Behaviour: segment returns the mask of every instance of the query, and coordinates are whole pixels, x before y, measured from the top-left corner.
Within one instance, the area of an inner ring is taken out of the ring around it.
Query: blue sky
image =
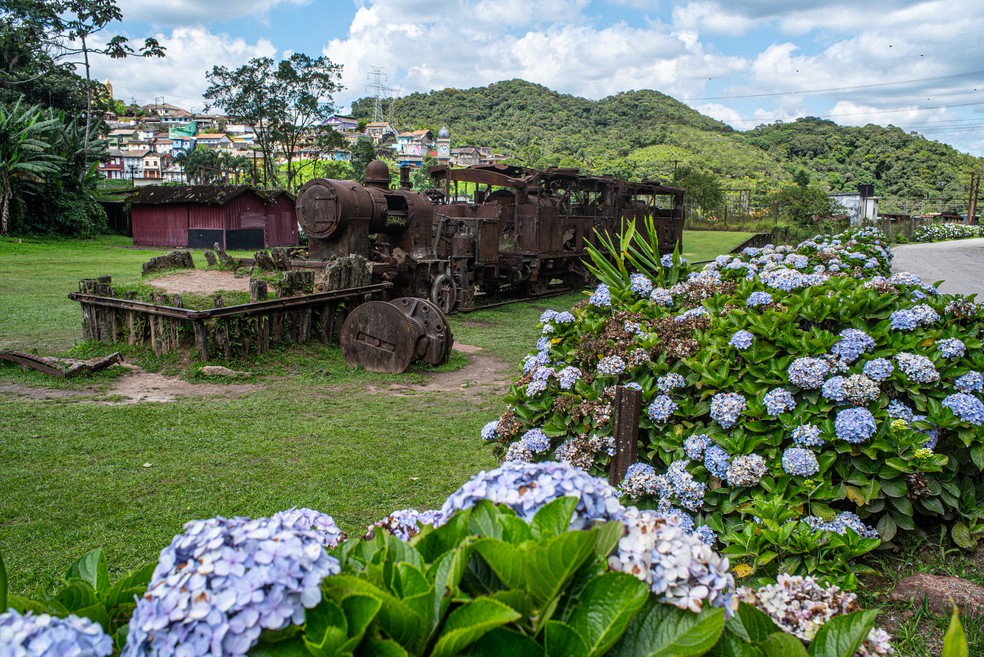
[[[978,0],[907,1],[903,0],[779,0],[664,2],[649,0],[168,0],[119,0],[124,19],[103,35],[122,34],[138,40],[153,34],[169,51],[164,60],[97,60],[94,74],[112,80],[116,97],[144,104],[158,98],[189,109],[202,109],[207,72],[214,64],[235,68],[258,56],[281,57],[292,52],[326,56],[343,66],[343,90],[333,99],[341,109],[366,94],[370,67],[381,67],[393,95],[450,87],[469,88],[511,78],[527,79],[558,91],[595,99],[627,90],[649,88],[666,93],[742,131],[763,123],[809,115],[824,117],[845,125],[892,124],[984,157],[984,4]]]

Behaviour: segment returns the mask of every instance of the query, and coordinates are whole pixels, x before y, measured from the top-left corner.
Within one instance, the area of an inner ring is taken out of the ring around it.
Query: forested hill
[[[563,94],[519,79],[471,89],[447,89],[389,100],[385,108],[388,121],[400,130],[449,128],[453,146],[482,145],[513,155],[523,163],[539,169],[551,165],[580,166],[591,171],[635,178],[671,179],[675,169],[689,166],[720,176],[729,188],[773,186],[805,168],[813,182],[831,191],[855,191],[858,183],[875,183],[877,194],[884,196],[939,196],[941,181],[956,195],[958,186],[965,188],[969,170],[984,165],[981,160],[899,129],[871,126],[852,128],[817,119],[805,119],[787,124],[772,124],[741,133],[660,92],[648,90],[625,92],[596,101]],[[354,116],[368,119],[372,109],[372,98],[354,103]]]

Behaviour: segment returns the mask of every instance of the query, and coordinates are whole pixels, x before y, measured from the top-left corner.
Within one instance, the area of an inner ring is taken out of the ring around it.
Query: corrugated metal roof
[[[130,196],[128,200],[133,204],[146,205],[161,205],[190,203],[210,205],[223,205],[243,193],[251,191],[261,198],[266,204],[273,204],[281,194],[286,194],[285,190],[261,190],[252,188],[248,185],[229,186],[205,185],[178,185],[158,186],[154,185],[141,188]]]

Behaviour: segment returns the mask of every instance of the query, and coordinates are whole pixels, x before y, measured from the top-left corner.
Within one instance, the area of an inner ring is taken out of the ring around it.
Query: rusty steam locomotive
[[[555,279],[575,289],[587,282],[587,270],[582,260],[587,244],[596,242],[596,232],[607,235],[619,231],[623,221],[653,215],[661,253],[669,253],[681,242],[684,218],[683,190],[652,182],[630,183],[613,177],[580,175],[576,169],[552,168],[542,172],[516,166],[490,165],[456,169],[441,165],[429,169],[434,185],[426,194],[411,190],[407,170],[402,170],[400,188],[390,189],[390,173],[385,163],[377,160],[369,164],[364,186],[349,180],[313,179],[297,192],[297,219],[309,238],[309,257],[318,260],[358,253],[373,263],[373,282],[391,281],[398,295],[428,298],[445,312],[474,309],[478,293],[492,294],[506,287],[518,289],[529,295],[543,294]]]

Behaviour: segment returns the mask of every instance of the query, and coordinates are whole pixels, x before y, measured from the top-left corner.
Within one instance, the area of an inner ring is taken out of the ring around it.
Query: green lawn
[[[699,262],[713,259],[718,255],[728,253],[756,233],[748,232],[703,231],[684,231],[683,240],[683,257],[692,262]]]

